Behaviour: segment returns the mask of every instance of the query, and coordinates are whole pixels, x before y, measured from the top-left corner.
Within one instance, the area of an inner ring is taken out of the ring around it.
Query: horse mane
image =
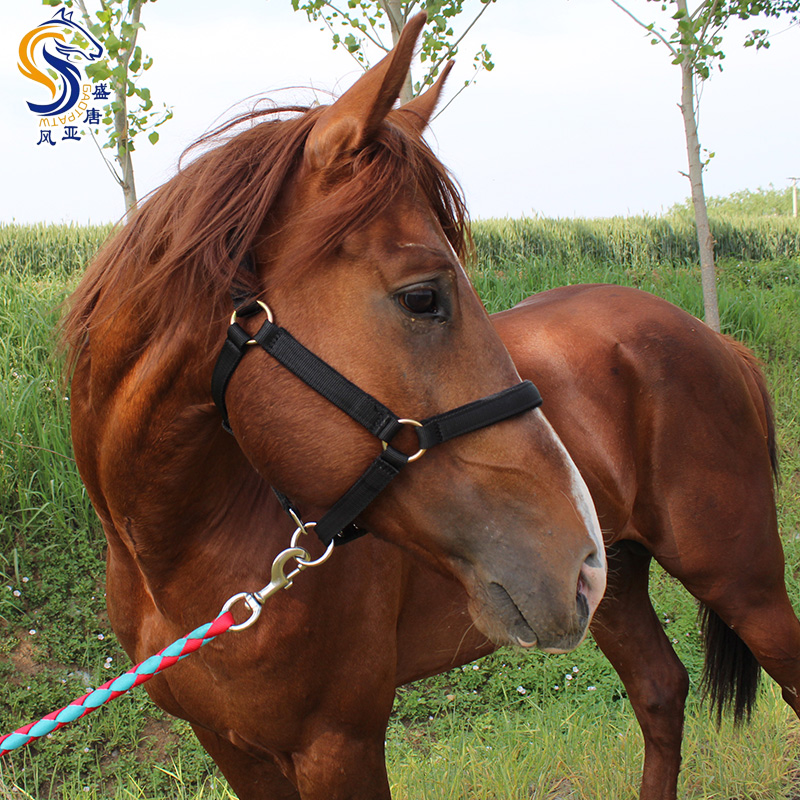
[[[251,111],[217,128],[190,147],[213,145],[157,190],[133,213],[132,218],[103,245],[69,300],[61,328],[61,340],[71,368],[87,344],[92,328],[124,307],[132,308],[145,331],[167,330],[176,324],[187,304],[207,301],[209,317],[230,312],[230,287],[254,280],[240,266],[256,243],[282,233],[273,221],[284,189],[301,166],[305,141],[324,106],[310,107],[287,106]],[[325,197],[307,214],[302,261],[294,267],[311,269],[320,254],[338,246],[346,235],[365,226],[391,203],[403,186],[413,185],[426,197],[459,258],[466,258],[471,248],[468,217],[461,190],[423,140],[396,114],[392,114],[366,149],[341,156],[327,180]]]

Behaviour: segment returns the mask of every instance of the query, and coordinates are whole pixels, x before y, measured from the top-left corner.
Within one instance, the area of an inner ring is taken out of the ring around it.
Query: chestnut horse
[[[241,798],[389,798],[383,742],[398,675],[407,671],[398,652],[411,649],[409,621],[427,598],[410,595],[418,557],[462,586],[457,607],[425,608],[449,631],[471,629],[467,639],[563,651],[579,644],[606,585],[601,533],[586,485],[535,402],[497,412],[504,399],[530,396],[461,267],[466,234],[464,203],[443,167],[420,138],[441,91],[441,81],[412,105],[393,111],[425,15],[410,22],[392,53],[332,105],[266,116],[193,162],[151,197],[98,256],[72,298],[64,332],[72,357],[72,431],[76,461],[107,536],[107,599],[110,621],[129,657],[138,661],[215,616],[227,597],[265,585],[275,555],[287,547],[294,528],[271,487],[288,496],[306,520],[315,520],[364,483],[381,458],[401,465],[430,446],[433,426],[457,425],[459,435],[409,464],[357,518],[375,534],[358,539],[269,599],[257,625],[223,635],[146,685],[157,705],[187,720]],[[415,445],[411,422],[389,415],[399,433],[388,448],[356,423],[364,419],[338,397],[266,348],[273,331],[344,394],[377,410],[390,408],[424,421]],[[218,354],[239,337],[244,354],[211,397]],[[232,309],[244,298],[249,311],[228,327]],[[497,417],[475,421],[484,408]]]
[[[750,715],[761,667],[781,686],[784,700],[800,715],[800,625],[785,590],[783,553],[777,526],[773,479],[777,464],[771,401],[757,361],[744,346],[715,332],[679,308],[639,290],[610,286],[572,286],[545,292],[491,318],[524,378],[534,378],[545,396],[548,416],[580,468],[596,505],[608,553],[609,577],[607,593],[592,623],[592,635],[623,681],[645,738],[645,758],[640,800],[675,800],[688,676],[662,628],[648,597],[648,570],[652,557],[700,601],[706,650],[705,686],[719,713],[729,706],[738,721]]]

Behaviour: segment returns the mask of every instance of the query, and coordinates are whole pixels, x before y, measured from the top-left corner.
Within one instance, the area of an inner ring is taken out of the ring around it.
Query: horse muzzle
[[[606,582],[606,573],[603,561],[593,552],[574,564],[565,580],[561,571],[557,573],[547,570],[525,570],[517,563],[498,564],[488,573],[476,569],[470,579],[465,580],[470,599],[469,609],[477,628],[498,645],[511,645],[526,648],[538,648],[549,653],[563,653],[575,649],[584,639],[593,615],[603,596]]]

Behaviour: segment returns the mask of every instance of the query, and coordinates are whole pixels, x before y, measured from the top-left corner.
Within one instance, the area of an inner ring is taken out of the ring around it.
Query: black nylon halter
[[[235,320],[237,316],[250,316],[267,307],[257,303],[250,303],[235,313],[212,375],[212,396],[222,415],[224,429],[231,433],[225,401],[225,391],[232,375],[250,345],[258,345],[309,386],[344,412],[384,443],[384,449],[361,476],[315,525],[315,532],[323,544],[342,544],[366,533],[353,522],[409,461],[415,460],[427,449],[461,435],[475,431],[537,407],[543,402],[533,382],[525,381],[497,393],[418,422],[401,419],[376,399],[362,390],[301,344],[287,331],[267,319],[256,334],[251,337]],[[391,440],[406,424],[413,425],[418,437],[420,450],[409,456],[390,445]],[[275,490],[285,509],[300,520],[285,495]]]

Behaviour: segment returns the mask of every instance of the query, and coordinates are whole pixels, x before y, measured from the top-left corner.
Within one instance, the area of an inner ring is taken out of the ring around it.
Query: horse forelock
[[[304,143],[322,108],[279,107],[247,113],[207,135],[194,145],[216,145],[179,170],[173,178],[153,193],[123,226],[103,246],[70,299],[62,327],[62,340],[72,363],[78,358],[93,327],[125,306],[133,309],[145,330],[170,329],[177,317],[188,313],[205,314],[204,326],[230,311],[230,290],[253,279],[240,265],[259,239],[281,236],[281,227],[271,224],[284,189],[301,168]],[[362,150],[342,156],[326,179],[324,196],[297,221],[307,227],[302,251],[289,256],[295,269],[313,269],[322,254],[338,246],[348,234],[361,229],[386,208],[404,187],[413,186],[433,211],[459,257],[465,258],[471,245],[466,208],[459,187],[423,140],[397,120],[385,123],[374,141]],[[248,122],[251,126],[220,143],[221,137]],[[250,286],[256,294],[260,287]]]

